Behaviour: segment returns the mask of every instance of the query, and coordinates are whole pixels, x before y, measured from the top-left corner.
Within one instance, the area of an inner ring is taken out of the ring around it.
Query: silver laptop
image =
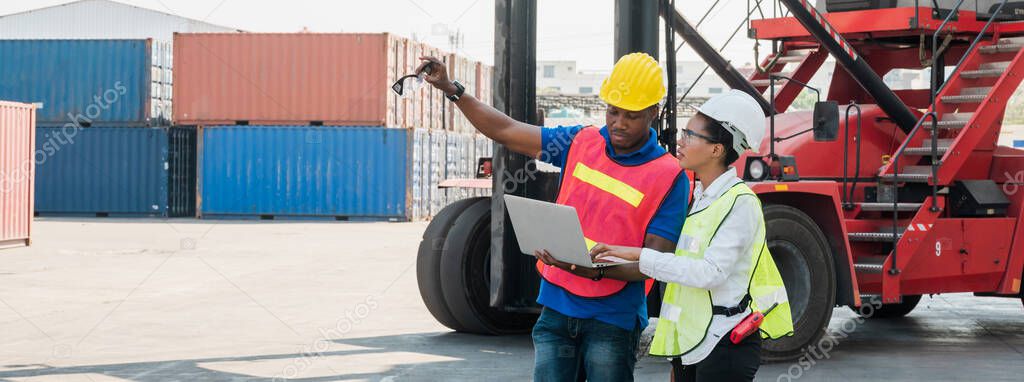
[[[586,244],[577,212],[574,207],[556,204],[512,195],[503,195],[507,210],[510,216],[520,248],[524,253],[532,256],[535,251],[546,250],[556,259],[563,262],[590,268],[598,268],[632,263],[636,262],[623,260],[604,262],[593,262]]]

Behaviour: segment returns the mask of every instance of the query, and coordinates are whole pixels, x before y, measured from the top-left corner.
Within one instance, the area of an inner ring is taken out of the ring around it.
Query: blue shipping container
[[[175,217],[195,215],[196,128],[109,128],[105,127],[75,128],[49,128],[37,128],[35,160],[36,164],[35,209],[37,214],[45,216],[75,215]]]
[[[214,126],[203,129],[200,147],[200,215],[204,217],[331,217],[341,220],[356,218],[407,220],[412,218],[411,193],[409,183],[412,138],[409,130],[376,127],[302,126]]]
[[[159,112],[152,107],[156,104],[163,105],[163,101],[155,100],[151,52],[152,40],[0,40],[0,99],[31,103],[43,103],[37,114],[37,126],[61,126],[76,122],[88,126],[147,126],[161,124]]]

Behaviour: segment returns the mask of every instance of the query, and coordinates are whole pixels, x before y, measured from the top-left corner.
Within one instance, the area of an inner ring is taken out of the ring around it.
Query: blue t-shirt
[[[631,282],[622,290],[614,295],[603,298],[587,298],[575,296],[559,286],[550,283],[542,278],[537,303],[568,316],[581,319],[595,319],[633,331],[639,319],[641,329],[649,325],[643,281]],[[680,175],[647,227],[646,233],[656,235],[666,239],[673,243],[677,242],[686,215],[689,184],[687,177]],[[560,168],[564,168],[570,146],[574,138],[585,126],[560,127],[542,129],[542,148],[540,159]],[[622,155],[616,155],[610,143],[610,138],[605,126],[599,131],[605,140],[607,153],[611,159],[622,165],[633,166],[645,163],[664,155],[667,151],[658,144],[655,130],[651,129],[649,138],[643,147],[636,151]]]

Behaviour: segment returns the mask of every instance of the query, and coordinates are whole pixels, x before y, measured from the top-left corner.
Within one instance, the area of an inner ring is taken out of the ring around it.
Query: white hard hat
[[[702,114],[718,122],[733,135],[733,147],[737,154],[742,154],[747,150],[755,151],[759,149],[765,130],[765,115],[759,103],[747,93],[731,88],[728,92],[712,97],[697,109]]]

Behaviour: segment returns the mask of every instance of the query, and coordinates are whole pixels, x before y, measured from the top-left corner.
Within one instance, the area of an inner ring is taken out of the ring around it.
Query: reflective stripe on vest
[[[583,182],[594,186],[625,201],[634,207],[638,207],[644,198],[644,194],[631,186],[610,176],[588,167],[582,163],[576,163],[573,171],[572,176]]]
[[[652,355],[673,357],[685,354],[696,348],[706,337],[712,321],[712,294],[710,290],[689,287],[669,282],[662,304],[662,309],[650,351]],[[783,282],[766,244],[765,225],[762,215],[751,251],[751,268],[747,271],[749,276],[748,293],[751,297],[751,309],[761,312],[776,303],[780,303],[765,319],[760,328],[762,338],[774,339],[794,334],[790,307]],[[707,208],[688,216],[681,233],[675,255],[696,259],[702,259],[716,232],[729,213],[738,198],[747,195],[757,197],[745,184],[739,183],[731,188]]]
[[[617,163],[607,155],[607,142],[596,127],[583,128],[575,137],[569,149],[556,203],[571,206],[577,210],[588,249],[598,242],[614,245],[643,247],[647,227],[682,171],[676,159],[667,153],[655,159],[636,166],[626,166]],[[538,261],[537,269],[545,280],[560,287],[577,296],[595,298],[610,296],[624,289],[628,282],[607,278],[597,281],[577,276],[571,273]],[[653,283],[650,279],[647,284],[648,292]]]

